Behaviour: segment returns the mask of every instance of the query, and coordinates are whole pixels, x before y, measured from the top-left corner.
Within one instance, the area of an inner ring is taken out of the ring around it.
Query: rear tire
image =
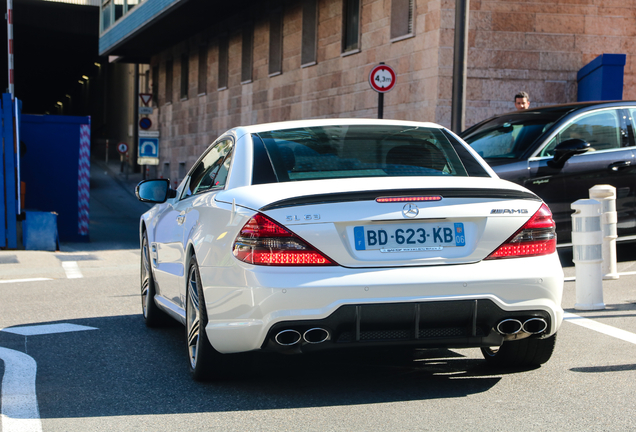
[[[234,378],[248,359],[248,353],[234,354],[221,354],[213,348],[208,339],[205,329],[208,323],[208,319],[198,265],[194,256],[189,260],[186,301],[186,336],[189,371],[193,379],[197,381],[220,380]]]
[[[142,313],[147,327],[158,327],[166,324],[168,317],[164,312],[159,309],[154,300],[156,293],[156,287],[152,273],[147,233],[144,231],[142,243],[141,256],[141,291]]]
[[[510,341],[506,342],[500,347],[491,347],[481,348],[482,354],[489,365],[497,367],[502,367],[506,368],[513,367],[534,367],[539,366],[545,363],[550,359],[555,347],[556,339],[556,334],[543,339],[533,338],[528,338],[516,341]]]

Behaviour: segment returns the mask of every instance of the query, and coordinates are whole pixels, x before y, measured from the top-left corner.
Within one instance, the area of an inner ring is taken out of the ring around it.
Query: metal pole
[[[467,55],[470,2],[470,0],[456,0],[455,7],[456,11],[455,16],[454,60],[453,63],[453,84],[451,114],[451,128],[454,132],[458,133],[464,130],[465,126],[466,79],[467,69]]]
[[[14,97],[14,64],[13,41],[13,21],[12,17],[13,13],[13,0],[7,0],[7,21],[8,51],[8,92],[11,96],[12,101]]]
[[[383,115],[384,97],[384,93],[380,93],[382,92],[378,93],[378,119],[383,119]]]
[[[134,93],[133,97],[134,101],[133,106],[134,113],[133,114],[133,144],[131,149],[133,153],[133,162],[134,172],[137,172],[137,166],[138,168],[137,159],[138,155],[139,133],[139,68],[139,64],[135,63],[134,66]],[[142,167],[142,177],[144,172]]]

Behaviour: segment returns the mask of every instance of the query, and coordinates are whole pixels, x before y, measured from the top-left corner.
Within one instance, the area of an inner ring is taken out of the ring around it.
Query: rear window
[[[254,135],[255,147],[260,140],[273,169],[276,181],[280,182],[322,179],[369,177],[428,176],[468,176],[469,173],[453,145],[440,129],[431,128],[394,126],[343,125],[335,126],[312,127],[265,132]],[[469,165],[473,167],[475,160],[467,153],[463,153],[463,158],[470,157]],[[266,163],[263,157],[255,158],[255,165]],[[266,170],[261,167],[255,166],[255,171],[262,172]]]

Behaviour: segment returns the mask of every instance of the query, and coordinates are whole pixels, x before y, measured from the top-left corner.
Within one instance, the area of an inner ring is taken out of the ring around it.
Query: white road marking
[[[2,409],[0,414],[3,432],[42,432],[42,427],[39,412],[35,388],[37,364],[33,358],[21,352],[0,347],[0,358],[4,363],[4,374],[1,387],[0,402]]]
[[[566,312],[564,315],[564,320],[595,331],[635,344],[636,344],[636,334],[607,325],[578,315]]]
[[[69,332],[91,330],[97,330],[97,328],[67,323],[62,323],[58,324],[53,324],[29,326],[12,327],[0,329],[3,332],[16,334],[26,336],[44,335]]]
[[[622,272],[616,273],[620,276],[623,276],[636,275],[636,271],[632,271],[630,272]],[[576,277],[574,276],[570,276],[572,277],[566,277],[564,278],[564,282],[569,282],[576,281]]]
[[[50,278],[28,278],[26,279],[22,279],[4,280],[0,280],[0,284],[11,283],[29,282],[40,281],[45,281],[54,280]]]
[[[66,262],[62,262],[62,266],[66,274],[67,278],[83,278],[83,276],[76,261],[64,261]]]
[[[40,418],[35,385],[36,379],[37,364],[33,358],[22,352],[0,347],[0,359],[4,364],[4,375],[2,381],[0,397],[0,405],[2,409],[0,413],[0,423],[2,432],[42,432],[42,426]],[[13,327],[2,329],[0,331],[27,336],[42,335],[89,330],[97,330],[97,328],[67,323]]]

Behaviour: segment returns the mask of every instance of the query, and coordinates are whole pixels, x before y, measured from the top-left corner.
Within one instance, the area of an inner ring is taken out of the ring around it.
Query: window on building
[[[135,7],[141,0],[127,0],[127,11],[129,11]]]
[[[222,36],[219,40],[219,47],[218,70],[218,89],[221,90],[228,88],[228,52],[229,48],[228,46],[229,42],[227,36]]]
[[[113,3],[112,0],[105,0],[102,5],[102,13],[101,11],[102,19],[102,32],[109,28],[111,26],[112,22],[111,12]]]
[[[152,96],[153,104],[156,106],[160,105],[159,104],[158,98],[159,76],[159,66],[153,66],[152,69]]]
[[[189,81],[189,55],[190,54],[186,53],[181,55],[181,81],[180,79],[181,84],[180,95],[181,99],[188,99]]]
[[[359,41],[360,37],[359,31],[360,27],[360,0],[343,0],[343,25],[342,48],[342,52],[346,53],[351,51],[360,50],[360,45]]]
[[[413,34],[414,0],[392,0],[391,7],[391,40],[400,39],[414,35]]]
[[[169,59],[166,63],[166,88],[165,103],[172,103],[173,97],[173,61]]]
[[[114,0],[115,10],[115,21],[119,19],[124,13],[124,0]]]
[[[169,179],[170,179],[170,163],[168,162],[164,162],[163,167],[162,174],[162,178]]]
[[[205,94],[207,91],[207,69],[208,49],[208,45],[203,45],[199,47],[198,64],[198,94],[201,95]]]
[[[283,14],[282,9],[277,9],[270,14],[270,30],[269,53],[269,75],[272,76],[282,73],[283,23]]]
[[[243,84],[248,83],[252,81],[253,59],[253,24],[248,24],[243,28],[242,35],[242,52],[241,75],[241,83]]]
[[[302,36],[301,59],[301,66],[309,66],[315,64],[317,60],[317,27],[318,19],[317,0],[304,0],[302,5],[303,9],[302,14]]]

